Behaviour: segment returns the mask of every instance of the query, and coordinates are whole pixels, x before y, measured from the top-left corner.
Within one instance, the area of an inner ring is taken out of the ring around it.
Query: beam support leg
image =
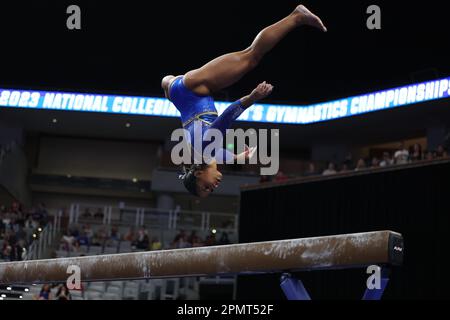
[[[380,273],[381,277],[380,282],[380,286],[381,287],[372,289],[366,288],[364,295],[362,299],[363,300],[381,300],[383,294],[386,288],[389,281],[390,271],[391,270],[387,267],[381,267],[381,271]]]
[[[284,293],[288,300],[311,300],[311,299],[301,280],[296,279],[292,277],[290,273],[284,273],[281,278],[280,285]]]

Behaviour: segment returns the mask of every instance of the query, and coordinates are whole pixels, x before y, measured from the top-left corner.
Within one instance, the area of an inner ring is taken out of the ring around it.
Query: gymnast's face
[[[195,172],[195,175],[197,179],[197,193],[200,197],[204,198],[210,195],[220,184],[222,180],[222,175],[217,168],[217,163],[213,162],[203,169]]]

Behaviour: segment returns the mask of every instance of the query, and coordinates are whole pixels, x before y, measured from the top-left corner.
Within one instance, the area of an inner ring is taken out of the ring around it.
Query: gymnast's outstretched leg
[[[264,55],[268,52],[292,30],[301,25],[310,25],[326,31],[326,28],[319,17],[310,12],[305,6],[299,5],[292,13],[283,19],[261,31],[256,37],[250,47],[242,51],[226,54],[211,61],[199,69],[193,70],[187,73],[184,78],[185,85],[192,91],[200,95],[209,95],[216,91],[223,89],[230,86],[242,78],[248,72],[257,66]]]

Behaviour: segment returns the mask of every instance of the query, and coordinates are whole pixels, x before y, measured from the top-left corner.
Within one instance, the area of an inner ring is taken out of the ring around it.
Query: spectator
[[[283,182],[287,180],[288,180],[288,176],[286,176],[281,170],[279,171],[278,172],[275,177],[275,182]]]
[[[21,214],[22,214],[22,207],[19,202],[15,201],[14,201],[11,206],[10,212],[18,215]]]
[[[205,245],[203,242],[203,240],[199,237],[192,243],[192,247],[201,247]]]
[[[77,236],[78,238],[80,231],[79,233],[78,227],[74,227],[70,229],[69,232],[70,235],[76,238]]]
[[[191,245],[188,240],[184,230],[180,230],[180,232],[176,235],[172,244],[172,247],[175,248],[182,248],[191,247]]]
[[[72,300],[70,292],[66,284],[61,284],[58,289],[55,298],[56,296],[56,300]]]
[[[323,171],[323,174],[324,176],[333,175],[337,173],[335,169],[335,166],[333,162],[329,162],[327,169]]]
[[[262,175],[260,178],[260,183],[264,183],[269,182],[271,181],[271,177],[267,175]]]
[[[18,202],[13,202],[10,212],[15,221],[15,224],[17,224],[17,226],[23,226],[25,221],[25,218],[24,211],[20,203]]]
[[[343,173],[349,172],[350,171],[349,168],[348,164],[346,162],[342,162],[344,163],[342,164],[340,172]]]
[[[32,242],[33,238],[32,237],[34,231],[39,227],[39,223],[33,220],[32,210],[26,211],[18,201],[13,201],[9,208],[4,205],[0,205],[0,236],[3,240],[2,244],[0,247],[0,258],[9,261],[20,261],[26,259],[28,244]],[[25,217],[28,219],[25,221]]]
[[[22,239],[18,241],[17,242],[13,248],[13,253],[14,261],[22,261],[25,257],[26,253],[25,244],[23,240]]]
[[[124,237],[124,241],[129,241],[133,242],[135,239],[135,234],[134,229],[135,228],[131,227],[130,228],[127,233],[126,233]]]
[[[28,251],[27,250],[27,246],[26,242],[22,239],[20,240],[18,241],[20,242],[18,242],[22,249],[20,257],[20,260],[26,260],[27,258]]]
[[[85,224],[87,225],[84,225],[83,230],[84,233],[88,239],[88,241],[90,241],[94,235],[93,232],[93,231],[90,225],[89,224]]]
[[[422,149],[421,145],[419,143],[415,143],[412,147],[410,154],[410,160],[413,161],[417,161],[422,160],[423,156]]]
[[[91,213],[89,208],[86,208],[83,214],[82,213],[82,218],[84,218],[88,219],[92,217],[92,213]]]
[[[213,246],[217,244],[216,238],[216,234],[212,232],[206,237],[205,244],[207,246]]]
[[[4,225],[5,232],[8,231],[12,230],[13,228],[13,221],[10,217],[9,219],[9,213],[7,216],[2,219],[2,221]]]
[[[74,246],[76,241],[76,237],[69,233],[70,234],[63,235],[62,239],[61,240],[64,250],[68,251],[72,251],[72,250]]]
[[[366,169],[366,164],[364,160],[365,159],[360,158],[357,163],[355,170],[356,171],[360,171]]]
[[[316,172],[315,164],[312,162],[311,161],[308,165],[308,169],[305,171],[304,176],[306,177],[313,176],[317,175],[317,170]]]
[[[6,231],[5,232],[4,239],[8,241],[12,247],[13,246],[16,244],[17,240],[16,235],[15,237],[15,232],[12,230],[8,230]]]
[[[51,288],[49,284],[44,284],[41,290],[39,295],[38,300],[51,300]]]
[[[153,237],[151,243],[151,247],[150,247],[152,251],[157,250],[161,250],[162,248],[162,244],[157,237]]]
[[[348,152],[346,156],[343,163],[346,164],[346,165],[349,170],[353,167],[353,157],[352,153]]]
[[[379,165],[380,167],[384,167],[389,166],[393,164],[393,160],[392,160],[389,152],[383,152],[383,158],[380,162]]]
[[[436,158],[442,158],[444,157],[444,153],[445,151],[443,145],[439,145],[436,150]]]
[[[98,219],[102,219],[104,218],[104,214],[101,208],[98,208],[97,212],[94,214],[94,218]]]
[[[89,246],[89,238],[86,233],[87,232],[83,230],[80,236],[78,236],[77,241],[79,246]]]
[[[137,249],[146,250],[150,249],[149,248],[149,238],[144,228],[140,228],[137,236],[135,245]]]
[[[43,218],[41,214],[37,209],[33,208],[31,212],[32,219],[40,224],[40,223],[43,219],[41,218]]]
[[[228,239],[228,234],[227,232],[223,232],[219,241],[219,245],[225,245],[230,244],[229,237]]]
[[[198,244],[200,242],[200,238],[197,235],[196,231],[194,229],[191,233],[191,235],[189,236],[187,241],[192,245],[190,246],[194,246],[194,244]]]
[[[25,222],[25,228],[32,230],[34,230],[38,228],[39,227],[39,223],[35,220],[34,220],[32,215],[29,215],[26,221]]]
[[[409,153],[405,146],[404,142],[401,142],[399,146],[399,149],[395,152],[394,157],[395,164],[407,164],[408,162],[409,157]]]
[[[78,237],[76,238],[75,239],[73,243],[73,248],[72,248],[74,252],[79,252],[80,248],[80,242],[78,241]]]
[[[7,261],[12,261],[12,247],[9,242],[8,240],[4,240],[3,246],[2,249],[2,258]]]
[[[95,237],[97,240],[98,245],[99,245],[103,246],[105,243],[107,239],[107,232],[104,227],[103,227],[96,231]]]
[[[90,245],[93,246],[102,246],[103,244],[103,242],[101,236],[97,231],[90,240]]]
[[[380,162],[377,157],[373,157],[375,158],[372,158],[371,164],[371,168],[376,168],[380,167]]]
[[[428,160],[429,161],[434,159],[433,154],[432,152],[428,150],[429,151],[425,151],[424,158],[424,160]]]
[[[181,229],[180,229],[179,233],[176,235],[173,241],[173,243],[175,243],[179,241],[181,239],[179,238],[184,238],[186,237],[185,230]]]
[[[110,239],[114,241],[119,241],[120,239],[120,234],[117,226],[112,226],[110,232]]]

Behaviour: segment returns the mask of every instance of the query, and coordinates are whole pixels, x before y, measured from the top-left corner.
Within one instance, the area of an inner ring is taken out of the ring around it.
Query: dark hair
[[[61,284],[57,291],[56,296],[58,300],[67,300],[71,299],[71,296],[69,288],[68,289],[67,284],[63,283],[65,284]],[[62,295],[62,291],[65,290],[64,295]]]
[[[183,172],[179,177],[183,182],[184,187],[188,190],[188,192],[195,196],[199,196],[197,190],[197,177],[195,176],[195,172],[199,170],[202,170],[204,166],[202,165],[192,165],[189,169],[185,166],[182,167]]]

